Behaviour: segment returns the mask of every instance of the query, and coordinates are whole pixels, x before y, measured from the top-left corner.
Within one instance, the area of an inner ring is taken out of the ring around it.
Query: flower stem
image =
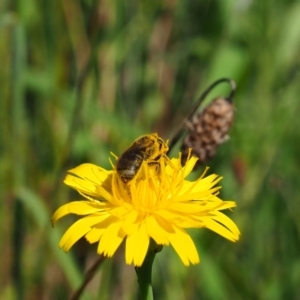
[[[157,252],[157,246],[155,242],[151,239],[150,245],[145,259],[143,263],[140,267],[135,268],[138,279],[139,288],[140,296],[140,300],[154,300],[153,296],[152,281],[151,279],[152,275],[152,266],[155,256]]]

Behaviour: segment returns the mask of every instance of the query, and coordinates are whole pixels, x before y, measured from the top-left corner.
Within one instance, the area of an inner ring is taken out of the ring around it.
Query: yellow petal
[[[234,243],[239,238],[236,234],[232,232],[225,227],[219,223],[215,221],[210,217],[205,217],[204,220],[206,227],[207,228],[213,231],[229,240],[233,241]]]
[[[231,208],[236,207],[236,203],[232,201],[221,201],[221,205],[219,205],[218,210],[222,210]]]
[[[169,239],[171,244],[181,259],[185,266],[188,266],[190,263],[195,264],[199,263],[199,256],[193,241],[189,235],[182,229],[178,228],[174,226],[175,233],[173,234],[169,234]]]
[[[124,217],[122,227],[123,231],[127,234],[125,235],[129,235],[133,234],[133,232],[137,231],[139,226],[139,219],[141,219],[140,213],[136,210],[131,210],[131,211],[127,213]]]
[[[110,185],[107,181],[109,176],[111,176],[112,172],[113,171],[108,171],[100,167],[93,164],[85,163],[86,164],[82,164],[75,168],[68,170],[68,173],[72,173],[78,177],[92,182],[96,185],[105,184],[106,184],[108,188]]]
[[[199,159],[194,156],[193,157],[192,156],[188,162],[187,160],[187,162],[183,168],[183,172],[184,172],[183,178],[187,177],[190,174],[193,169],[195,165],[198,160]]]
[[[202,215],[199,216],[195,214],[191,214],[191,215],[173,211],[171,209],[167,210],[162,210],[158,211],[155,215],[156,220],[158,220],[161,224],[161,220],[164,220],[164,224],[162,226],[166,231],[170,232],[174,232],[174,230],[171,224],[175,224],[183,228],[188,228],[192,227],[199,228],[203,227]],[[159,215],[161,218],[159,221],[158,217]],[[166,225],[167,223],[169,227],[167,229]],[[204,215],[207,216],[206,212]]]
[[[102,252],[105,256],[112,257],[115,252],[120,245],[123,240],[125,236],[124,231],[120,230],[122,223],[122,222],[115,221],[108,226],[104,232],[99,243],[97,252],[102,255]]]
[[[74,244],[76,242],[88,232],[90,231],[92,227],[103,220],[109,216],[107,213],[105,213],[101,215],[90,215],[79,220],[74,223],[65,233],[60,241],[59,246],[60,247],[62,248],[67,252]]]
[[[96,197],[102,197],[108,200],[110,200],[112,192],[111,191],[111,180],[113,171],[108,171],[102,168],[95,165],[86,163],[68,171],[70,174],[67,175],[64,181],[64,183],[85,194]]]
[[[69,214],[86,215],[94,213],[103,210],[106,205],[107,204],[99,202],[99,203],[88,201],[74,201],[63,205],[56,210],[52,217],[52,223],[53,225],[61,218]]]
[[[157,244],[162,245],[169,245],[168,233],[164,230],[153,216],[149,216],[146,220],[146,225],[147,231],[149,235]]]
[[[99,223],[98,223],[93,227],[91,231],[88,232],[85,236],[88,242],[93,243],[99,241],[101,237],[108,227],[118,219],[111,215],[106,218],[102,219],[102,222],[99,218]]]
[[[105,199],[109,201],[111,200],[111,194],[102,187],[90,181],[76,177],[72,175],[67,175],[64,180],[64,183],[78,191],[84,195],[86,194],[95,198],[96,199],[101,199],[101,198]]]
[[[165,174],[171,177],[173,176],[174,172],[176,172],[176,170],[181,170],[182,166],[181,165],[180,159],[176,158],[172,158],[170,161],[170,163],[165,166],[163,172],[165,172]]]
[[[192,182],[186,181],[185,180],[183,185],[180,189],[180,194],[178,195],[184,194],[188,194],[197,193],[202,191],[205,192],[209,191],[213,193],[211,189],[215,186],[217,182],[221,180],[221,177],[219,177],[215,174],[212,174],[204,178],[201,178],[201,177],[197,180]],[[216,190],[220,189],[220,187],[215,187]]]
[[[170,223],[172,229],[171,230],[173,231],[172,223],[177,224],[175,223],[179,221],[183,218],[188,216],[183,214],[179,214],[179,213],[170,209],[159,209],[161,210],[157,211],[155,215],[157,220],[158,220],[157,216],[161,216],[161,220],[159,220],[160,223],[163,219],[164,220],[166,224],[162,227],[166,228],[165,225],[169,223]],[[168,231],[171,229],[165,229]]]
[[[91,244],[98,242],[106,229],[107,228],[99,228],[93,227],[85,236],[86,240]]]
[[[169,221],[171,220],[175,217],[176,217],[175,215],[170,213],[166,210],[160,210],[153,214],[153,215],[155,219],[159,226],[163,228],[166,232],[170,233],[174,233],[174,229],[172,224],[173,223]],[[169,220],[165,217],[169,216],[170,219]]]
[[[112,215],[118,218],[119,219],[121,219],[127,215],[128,213],[129,212],[133,210],[132,205],[128,204],[129,205],[125,204],[121,206],[116,206],[110,209],[109,212]]]
[[[141,225],[138,230],[131,235],[128,236],[126,240],[126,248],[125,252],[126,263],[128,264],[132,264],[132,263],[136,266],[141,266],[144,260],[147,253],[150,241],[150,239],[146,229],[145,224],[141,224]]]
[[[213,196],[212,193],[216,192],[219,190],[219,186],[215,188],[210,190],[201,191],[193,193],[188,193],[174,196],[173,201],[174,202],[185,202],[193,200],[207,200],[208,198]]]
[[[235,240],[238,240],[240,235],[240,232],[237,226],[236,225],[229,217],[222,213],[216,211],[215,213],[214,211],[214,216],[211,218],[213,219],[227,227],[235,236]]]
[[[203,213],[203,212],[208,210],[206,205],[197,205],[199,204],[195,201],[196,202],[189,201],[191,202],[183,203],[172,203],[169,207],[168,209],[177,213],[179,213],[182,215],[194,215],[199,213]]]
[[[177,225],[182,228],[201,228],[205,227],[205,223],[201,218],[197,219],[192,218],[192,217],[189,218],[185,217],[187,218],[182,218],[182,220],[178,221]]]

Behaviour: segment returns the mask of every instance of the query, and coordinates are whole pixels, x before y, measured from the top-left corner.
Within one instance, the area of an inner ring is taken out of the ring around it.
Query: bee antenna
[[[232,79],[228,78],[221,78],[212,83],[200,96],[194,105],[191,111],[187,117],[184,120],[182,124],[174,136],[170,141],[169,147],[169,151],[167,152],[170,152],[173,147],[178,141],[181,137],[183,133],[184,129],[184,125],[186,121],[190,121],[193,116],[198,109],[201,104],[208,94],[218,85],[222,83],[227,83],[230,85],[231,89],[230,94],[225,99],[230,102],[233,102],[233,98],[236,90],[236,84]]]

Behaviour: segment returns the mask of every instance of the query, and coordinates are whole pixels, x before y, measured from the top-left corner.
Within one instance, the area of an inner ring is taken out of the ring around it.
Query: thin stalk
[[[154,299],[153,295],[152,282],[152,267],[155,256],[160,250],[161,252],[162,246],[157,245],[152,239],[151,239],[147,255],[143,263],[140,267],[135,268],[138,279],[139,291],[140,300],[152,300]]]

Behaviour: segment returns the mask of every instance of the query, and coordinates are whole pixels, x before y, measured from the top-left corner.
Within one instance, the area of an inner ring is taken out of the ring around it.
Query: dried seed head
[[[199,158],[198,162],[195,168],[204,163],[210,158],[214,156],[219,145],[224,142],[229,138],[228,133],[233,121],[234,113],[234,108],[232,102],[223,98],[215,98],[204,110],[199,113],[194,115],[191,120],[185,122],[185,126],[188,131],[187,135],[184,139],[181,147],[182,155],[182,164],[185,164],[188,154],[189,148],[192,148],[192,155],[193,155]]]

